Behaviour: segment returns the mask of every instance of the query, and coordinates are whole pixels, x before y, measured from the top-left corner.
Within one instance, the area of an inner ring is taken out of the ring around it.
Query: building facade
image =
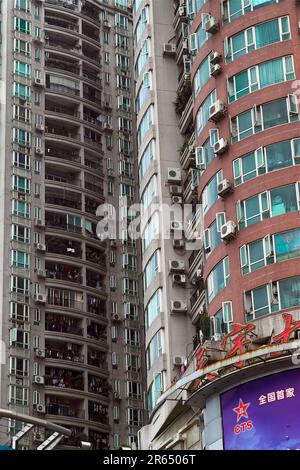
[[[119,208],[119,196],[125,196],[133,203],[137,197],[136,147],[133,137],[135,130],[132,66],[133,62],[132,19],[130,4],[126,1],[45,1],[18,0],[2,2],[1,131],[1,173],[2,183],[1,212],[2,227],[1,234],[1,337],[5,343],[7,362],[1,366],[1,407],[52,420],[73,430],[73,437],[59,444],[68,449],[80,440],[90,440],[94,449],[106,449],[136,443],[136,434],[144,419],[143,392],[143,321],[139,304],[141,295],[138,279],[140,258],[138,244],[125,240],[100,240],[97,234],[97,225],[101,218],[96,209],[105,202]],[[16,423],[10,422],[3,434],[8,440],[16,431]],[[43,436],[36,432],[25,445],[34,447]]]
[[[299,4],[293,0],[232,1],[191,0],[169,4],[167,25],[173,23],[173,31],[164,42],[169,42],[168,53],[174,58],[165,58],[158,71],[153,65],[153,75],[166,76],[170,67],[177,71],[177,85],[172,88],[178,95],[175,110],[180,111],[179,132],[185,138],[177,160],[181,165],[184,202],[202,202],[202,249],[193,251],[189,258],[186,273],[191,291],[187,290],[188,313],[184,319],[195,327],[194,345],[186,354],[184,367],[178,377],[177,383],[163,393],[149,413],[149,425],[140,431],[140,447],[145,448],[204,448],[208,449],[239,448],[241,441],[238,436],[252,430],[237,428],[241,415],[231,430],[221,421],[228,411],[227,398],[230,391],[247,395],[243,384],[262,390],[257,400],[266,394],[266,405],[272,401],[259,378],[273,385],[288,376],[297,385],[297,362],[287,350],[287,342],[291,352],[298,348],[300,274],[299,267],[299,105],[298,101],[299,53]],[[184,128],[181,121],[192,111],[192,127]],[[191,190],[197,185],[197,195],[190,200],[186,189],[191,182]],[[159,37],[157,47],[161,52],[166,51],[166,46]],[[249,401],[249,417],[256,405]],[[192,444],[186,429],[192,429]],[[183,53],[183,66],[177,59]],[[268,441],[271,449],[277,440]],[[159,8],[156,2],[150,2],[150,6]],[[244,360],[237,360],[248,352]],[[258,419],[262,408],[254,416]],[[263,443],[258,440],[257,449]]]

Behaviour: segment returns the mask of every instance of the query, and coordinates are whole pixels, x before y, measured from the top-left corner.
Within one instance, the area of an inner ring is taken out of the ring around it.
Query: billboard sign
[[[221,404],[223,427],[224,450],[300,450],[300,368],[275,374],[246,383],[226,392],[221,395]]]

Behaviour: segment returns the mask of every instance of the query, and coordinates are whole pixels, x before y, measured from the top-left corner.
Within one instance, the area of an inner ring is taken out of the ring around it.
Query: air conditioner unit
[[[165,43],[164,45],[163,43],[163,55],[175,56],[176,52],[177,49],[175,44],[169,44]]]
[[[170,193],[173,195],[182,195],[183,191],[182,187],[178,185],[171,185],[170,188]]]
[[[39,405],[36,405],[36,411],[39,413],[44,414],[46,413],[46,409],[45,405],[41,404],[37,404]]]
[[[169,271],[172,272],[184,272],[185,270],[185,262],[182,260],[170,260],[169,263]]]
[[[45,358],[45,351],[40,349],[36,349],[35,352],[35,356],[39,358]]]
[[[219,27],[219,24],[216,18],[212,16],[211,16],[208,21],[205,22],[204,26],[205,32],[213,34],[218,31]]]
[[[41,376],[37,375],[33,377],[33,383],[35,384],[44,385],[45,381],[44,376]]]
[[[179,221],[171,221],[170,225],[170,229],[172,232],[175,231],[183,231],[183,223]]]
[[[219,64],[213,64],[215,65],[211,65],[210,70],[210,75],[214,77],[219,76],[222,71],[222,66]]]
[[[219,52],[215,51],[212,51],[209,56],[210,65],[211,64],[216,64],[220,62],[222,58],[222,56]]]
[[[226,111],[226,106],[224,102],[220,100],[217,100],[214,104],[209,107],[209,120],[216,122],[221,119],[224,115]]]
[[[182,178],[181,171],[181,169],[177,168],[169,168],[168,170],[168,174],[167,179],[169,183],[180,183]]]
[[[38,86],[44,86],[43,80],[41,78],[37,78],[37,76],[34,80],[34,84]]]
[[[185,242],[184,240],[180,240],[174,239],[173,242],[173,247],[176,249],[184,249],[185,247]]]
[[[42,148],[38,147],[35,147],[35,153],[39,155],[42,155],[43,153],[43,152]]]
[[[35,218],[34,221],[35,226],[44,226],[44,224],[42,220],[42,219]]]
[[[221,227],[221,239],[225,241],[228,241],[236,237],[236,224],[232,221],[228,221],[226,224]]]
[[[187,280],[186,275],[184,274],[174,274],[172,277],[172,281],[174,284],[185,285]]]
[[[35,268],[35,272],[37,276],[37,277],[44,278],[46,277],[46,272],[44,270],[36,269]]]
[[[46,245],[41,243],[37,243],[35,246],[36,248],[36,250],[44,252],[46,251]],[[37,225],[39,225],[38,223]]]
[[[47,298],[46,294],[35,294],[34,299],[37,303],[42,303],[42,304],[46,303]]]
[[[103,26],[104,26],[109,29],[111,28],[111,24],[106,18],[103,22]]]
[[[180,206],[183,202],[183,198],[180,196],[172,196],[172,204],[180,204]]]
[[[104,122],[104,129],[107,130],[111,130],[112,128],[110,124],[106,122],[105,124]]]
[[[173,365],[178,367],[182,367],[180,366],[184,365],[184,363],[186,359],[185,357],[178,356],[174,356],[173,359]]]
[[[171,312],[174,313],[187,313],[188,307],[187,308],[187,304],[185,301],[181,301],[177,300],[178,301],[172,301],[171,304]]]
[[[229,193],[232,192],[232,188],[230,183],[229,180],[225,179],[219,183],[217,188],[219,197],[223,197],[225,196]]]
[[[120,393],[116,392],[114,392],[114,399],[120,400],[121,398],[121,397]]]
[[[44,125],[40,124],[36,124],[35,127],[36,130],[42,132],[44,132]]]
[[[213,149],[215,154],[220,155],[224,153],[228,148],[228,142],[226,139],[222,138],[221,139],[217,141],[214,145],[214,149]]]
[[[113,318],[112,316],[113,321],[120,321],[121,319],[120,315],[116,314],[113,314]]]

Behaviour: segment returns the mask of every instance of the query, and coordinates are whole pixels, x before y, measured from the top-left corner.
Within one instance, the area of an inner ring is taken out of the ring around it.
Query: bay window
[[[282,0],[225,0],[222,4],[223,16],[223,20],[224,24],[231,22],[240,17],[260,7],[267,6],[274,3],[278,3]]]
[[[143,281],[144,293],[147,290],[158,274],[159,270],[160,258],[160,250],[157,250],[151,257],[146,266],[144,270],[143,277]]]
[[[224,43],[224,48],[226,63],[231,62],[257,49],[262,48],[275,43],[291,39],[290,25],[288,16],[284,16],[261,23],[242,31],[235,35],[229,38],[225,38]]]
[[[212,301],[220,291],[230,284],[230,280],[229,259],[230,258],[226,257],[213,268],[207,279],[207,295],[208,303],[211,303]]]
[[[146,307],[145,312],[145,319],[146,329],[149,329],[154,320],[161,314],[161,301],[162,291],[160,287],[153,295],[150,299]]]
[[[218,195],[218,185],[223,179],[223,170],[220,170],[209,182],[205,187],[202,194],[202,198],[203,212],[206,213],[217,201],[219,196]]]
[[[147,368],[148,372],[152,367],[155,361],[159,359],[163,353],[162,336],[162,330],[159,330],[154,336],[150,342],[148,347],[146,351],[146,356]]]

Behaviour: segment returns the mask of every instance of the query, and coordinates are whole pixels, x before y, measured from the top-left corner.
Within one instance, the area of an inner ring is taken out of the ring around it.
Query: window
[[[26,202],[14,199],[12,201],[12,214],[19,217],[29,219],[30,217],[30,204]]]
[[[298,121],[299,118],[298,113],[297,99],[295,95],[288,95],[288,98],[282,98],[278,100],[266,103],[259,106],[255,106],[251,109],[244,112],[231,119],[232,142],[234,143],[244,139],[252,135],[272,127],[289,123],[289,122]]]
[[[135,272],[137,271],[137,258],[135,255],[131,255],[131,254],[126,253],[124,254],[123,255],[123,268],[130,271]]]
[[[29,253],[27,253],[17,250],[12,250],[11,255],[11,262],[13,266],[20,268],[27,269],[28,271],[29,267],[29,263],[30,257]]]
[[[200,107],[197,113],[196,118],[196,133],[198,137],[200,133],[203,129],[207,123],[209,119],[209,110],[210,106],[214,104],[217,100],[217,97],[216,90],[213,90],[204,101]]]
[[[163,377],[163,373],[161,372],[157,372],[159,373],[154,373],[154,377],[153,381],[150,386],[148,392],[148,411],[152,411],[156,405],[157,402],[164,390]]]
[[[127,388],[127,396],[128,398],[141,399],[142,397],[142,384],[137,382],[128,381],[126,382]]]
[[[143,424],[143,410],[131,408],[128,408],[128,425],[130,426],[134,426],[141,427]]]
[[[247,316],[247,320],[250,321],[273,312],[275,312],[299,306],[300,304],[300,276],[283,279],[276,282],[272,282],[252,290],[245,293],[244,301],[245,305],[245,311]]]
[[[18,17],[14,17],[14,27],[15,31],[30,35],[31,33],[31,25],[30,21],[25,20]]]
[[[300,256],[300,229],[296,229],[288,231],[272,235],[272,236],[269,235],[263,238],[242,246],[240,250],[241,263],[242,273],[245,274],[249,273],[273,263],[295,258]]]
[[[286,81],[295,79],[293,56],[287,56],[271,60],[250,68],[237,74],[230,78],[228,82],[229,94],[229,102],[233,102],[240,98],[260,89]]]
[[[210,336],[216,339],[220,339],[217,337],[223,337],[221,336],[226,335],[230,332],[231,324],[233,321],[232,306],[232,302],[224,302],[221,309],[211,318],[210,329]]]
[[[207,21],[209,20],[210,16],[208,13],[204,13],[206,14],[202,14],[202,19],[198,28],[196,32],[190,35],[189,40],[189,48],[190,52],[194,55],[202,48],[211,35],[211,33],[207,33],[204,26]]]
[[[136,60],[135,69],[135,77],[136,81],[137,81],[142,71],[148,60],[150,53],[150,38],[148,38],[143,41],[140,52]]]
[[[149,7],[147,4],[142,10],[135,28],[134,37],[135,46],[136,46],[144,32],[146,28],[146,26],[149,22]]]
[[[246,14],[251,11],[261,7],[270,5],[271,4],[280,2],[282,0],[225,0],[222,5],[223,13],[223,18],[224,24],[228,23]]]
[[[137,355],[131,353],[127,353],[125,356],[125,366],[126,370],[130,370],[134,372],[138,372],[140,369],[140,357]]]
[[[145,136],[150,129],[153,123],[153,111],[154,113],[153,105],[151,105],[147,110],[142,118],[140,123],[138,127],[138,145],[140,148],[143,144],[143,143]]]
[[[206,256],[206,258],[214,251],[221,242],[221,229],[224,224],[225,226],[226,220],[226,215],[223,211],[222,213],[217,213],[216,216],[216,220],[205,230],[204,237],[204,245]]]
[[[205,187],[203,191],[202,196],[203,212],[206,213],[217,201],[219,196],[218,195],[218,185],[223,179],[223,172],[221,169],[210,181]]]
[[[162,330],[159,330],[155,335],[150,342],[148,347],[146,351],[147,368],[148,372],[152,367],[155,361],[163,354],[162,337]]]
[[[29,373],[29,360],[12,356],[10,356],[9,359],[9,373],[12,375],[17,375],[23,377],[28,377]]]
[[[208,302],[210,303],[220,291],[224,288],[229,285],[230,281],[229,259],[230,258],[226,257],[213,268],[207,279],[207,292]]]
[[[262,48],[275,43],[291,39],[289,16],[282,17],[258,24],[231,37],[224,40],[224,46],[226,61],[228,63],[249,53],[257,49]]]
[[[144,177],[147,171],[151,166],[153,162],[154,158],[154,140],[152,139],[144,151],[140,160],[139,169],[139,173],[140,179],[141,181]]]
[[[8,392],[8,400],[10,404],[18,405],[23,406],[28,406],[28,389],[20,386],[13,385],[9,385]]]
[[[11,328],[9,331],[9,336],[10,346],[12,347],[16,347],[26,349],[30,348],[29,347],[29,333],[23,330],[16,328]]]
[[[142,212],[144,212],[150,205],[154,199],[157,195],[157,176],[153,175],[146,186],[142,194],[141,198]]]
[[[27,304],[23,304],[15,302],[11,302],[10,305],[10,318],[14,320],[24,321],[28,322],[30,317],[30,306]]]
[[[143,281],[144,293],[147,290],[158,274],[159,270],[160,258],[160,250],[157,250],[152,256],[148,262],[145,268],[143,275]]]
[[[160,231],[160,227],[159,216],[158,212],[155,212],[151,218],[147,223],[143,232],[142,241],[142,245],[143,253],[145,252],[150,245],[153,240],[158,239],[158,238]]]
[[[13,175],[12,178],[12,187],[14,191],[18,191],[19,193],[23,193],[30,194],[30,179],[22,177],[17,175]]]
[[[240,229],[246,228],[259,222],[262,220],[299,210],[299,183],[289,185],[276,188],[253,196],[243,201],[239,201],[237,204],[237,214],[239,226]]]
[[[19,152],[14,151],[12,155],[13,165],[16,167],[28,170],[30,169],[30,156],[26,154]]]
[[[150,71],[145,73],[144,73],[142,82],[138,91],[137,94],[135,103],[136,113],[139,113],[144,104],[150,96],[151,85],[152,79],[152,75]]]
[[[150,299],[146,307],[145,312],[145,317],[146,329],[150,329],[149,328],[155,319],[160,315],[161,311],[161,297],[162,293],[161,289],[158,289],[153,295]]]
[[[27,86],[20,83],[14,82],[13,85],[13,94],[15,97],[19,97],[21,99],[26,101],[31,99],[31,90],[30,86]]]
[[[15,60],[14,63],[14,73],[19,76],[27,78],[31,78],[31,65],[20,61],[19,60]]]
[[[31,55],[31,45],[29,42],[19,39],[14,39],[14,51],[22,55],[24,55],[30,57]]]
[[[11,291],[14,292],[26,295],[29,295],[30,291],[30,281],[29,279],[14,275],[12,275],[11,278]]]
[[[195,74],[193,84],[194,97],[196,98],[201,89],[208,81],[211,75],[210,74],[210,63],[209,56],[207,56],[198,68]]]
[[[140,343],[140,334],[138,330],[131,329],[129,328],[125,328],[124,332],[125,334],[125,344],[138,347]]]

